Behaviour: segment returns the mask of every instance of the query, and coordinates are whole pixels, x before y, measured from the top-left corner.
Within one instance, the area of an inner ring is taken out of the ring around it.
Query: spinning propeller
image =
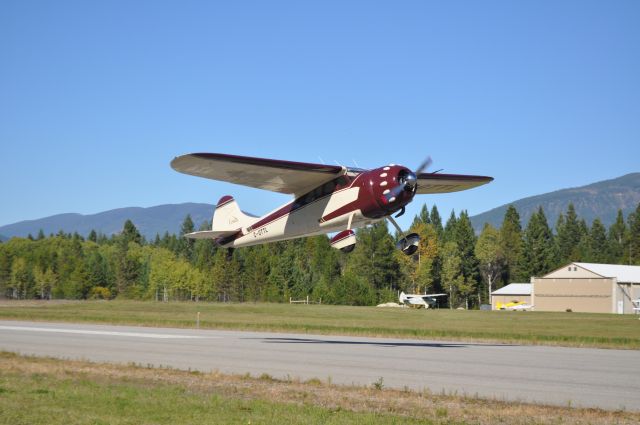
[[[427,169],[431,165],[432,161],[431,157],[429,155],[420,165],[416,171],[404,170],[399,173],[398,178],[398,182],[399,184],[392,188],[386,195],[386,199],[389,203],[395,201],[397,197],[405,191],[413,194],[417,190],[418,182],[417,176]]]

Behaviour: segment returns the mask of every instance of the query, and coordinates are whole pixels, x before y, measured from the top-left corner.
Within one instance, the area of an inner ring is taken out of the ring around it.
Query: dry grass
[[[340,386],[314,379],[304,382],[293,380],[275,380],[268,375],[256,377],[182,371],[170,369],[159,369],[134,365],[126,366],[19,356],[8,353],[0,353],[0,378],[9,374],[23,376],[44,376],[60,380],[74,379],[94,382],[98,385],[111,385],[124,382],[149,391],[161,386],[176,386],[193,395],[212,395],[230,399],[255,400],[301,406],[314,406],[334,412],[346,411],[374,413],[379,415],[396,417],[401,421],[414,419],[428,423],[521,424],[639,424],[640,418],[638,414],[627,412],[525,404],[401,390]],[[0,414],[2,411],[2,394],[0,394]]]

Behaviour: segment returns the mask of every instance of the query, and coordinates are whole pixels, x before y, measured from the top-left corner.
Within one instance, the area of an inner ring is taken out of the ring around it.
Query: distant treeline
[[[435,205],[429,210],[424,205],[409,230],[421,235],[420,250],[410,258],[397,250],[385,220],[357,232],[357,247],[352,253],[345,254],[330,247],[328,236],[319,236],[238,249],[231,254],[208,240],[190,240],[167,233],[151,242],[145,240],[131,221],[125,221],[122,233],[109,237],[92,231],[86,239],[77,234],[40,235],[12,239],[0,245],[0,296],[19,299],[96,299],[127,298],[131,299],[251,302],[258,301],[281,302],[306,298],[333,304],[368,305],[396,300],[397,291],[416,292],[446,292],[448,306],[474,308],[487,301],[489,292],[511,282],[529,282],[530,277],[544,274],[571,261],[628,264],[640,264],[640,204],[626,219],[619,210],[616,222],[606,229],[598,218],[590,226],[576,215],[573,205],[559,217],[553,233],[541,208],[531,217],[526,228],[522,230],[518,211],[509,206],[499,230],[486,224],[479,236],[475,234],[466,211],[457,216],[453,212],[444,225]],[[182,225],[181,234],[194,231],[194,224],[188,215]],[[204,222],[201,230],[211,225]]]

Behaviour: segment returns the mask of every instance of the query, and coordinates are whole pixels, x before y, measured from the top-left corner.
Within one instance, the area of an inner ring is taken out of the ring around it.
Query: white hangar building
[[[617,265],[574,262],[560,268],[541,277],[532,277],[531,303],[537,311],[563,311],[605,313],[615,313],[619,314],[640,312],[640,266]]]

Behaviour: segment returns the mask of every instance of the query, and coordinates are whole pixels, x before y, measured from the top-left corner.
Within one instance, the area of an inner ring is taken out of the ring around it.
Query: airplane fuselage
[[[381,220],[399,210],[411,201],[415,193],[415,187],[405,187],[402,177],[411,171],[404,167],[395,164],[359,173],[347,173],[308,192],[292,201],[261,217],[232,235],[218,239],[217,243],[224,247],[234,248],[335,232],[363,227]]]

